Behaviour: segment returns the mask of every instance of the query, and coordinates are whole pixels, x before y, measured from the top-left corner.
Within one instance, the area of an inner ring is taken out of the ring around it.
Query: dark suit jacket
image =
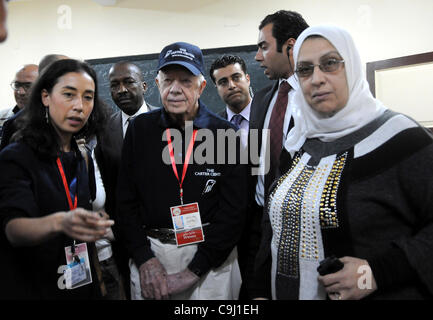
[[[20,110],[12,116],[7,120],[4,122],[3,127],[1,141],[0,147],[0,151],[8,145],[12,136],[17,130],[16,121],[22,114],[22,110]]]
[[[122,112],[118,111],[110,116],[104,132],[98,138],[98,142],[95,151],[95,157],[99,168],[106,192],[106,198],[105,209],[111,218],[116,218],[115,214],[116,206],[116,190],[118,174],[121,158],[121,154],[123,143]],[[152,110],[158,108],[148,104],[149,109]]]
[[[110,116],[107,122],[104,132],[98,136],[98,143],[94,150],[95,154],[95,158],[100,171],[106,194],[105,210],[110,217],[116,221],[116,191],[119,169],[121,161],[121,154],[123,143],[122,111],[118,111]],[[112,243],[113,255],[119,270],[123,277],[125,292],[128,300],[130,296],[129,281],[129,271],[128,262],[129,258],[115,223],[112,229],[117,241]],[[148,104],[149,109],[152,110],[158,108]]]
[[[227,120],[229,120],[228,117],[227,111],[225,106],[225,108],[217,114],[219,115],[219,116]]]
[[[270,263],[269,257],[262,254],[260,246],[263,228],[267,228],[270,226],[262,224],[263,216],[263,207],[259,207],[255,201],[255,197],[257,180],[257,176],[252,176],[250,180],[250,194],[253,196],[250,200],[252,210],[250,212],[250,230],[248,230],[250,235],[249,246],[249,256],[250,264],[250,269],[251,275],[250,284],[248,288],[249,299],[257,297],[258,292],[262,293],[264,288],[269,289],[267,297],[270,298],[271,274],[265,276],[265,283],[259,283],[256,278],[254,269],[257,269],[259,264],[261,270],[263,270],[263,263]],[[267,112],[271,101],[274,94],[278,88],[278,81],[274,81],[274,83],[262,89],[255,94],[251,104],[251,108],[249,128],[257,130],[258,134],[257,139],[259,156],[262,144],[262,132]],[[268,190],[269,184],[269,178],[265,175],[265,190]],[[265,218],[266,224],[269,220]],[[267,249],[264,253],[269,253]],[[253,165],[256,167],[259,165]],[[265,234],[268,235],[267,231]]]
[[[258,149],[260,153],[262,141],[262,132],[267,112],[269,108],[270,103],[274,94],[278,88],[278,81],[274,81],[274,83],[262,89],[254,95],[251,105],[250,122],[250,129],[254,129],[258,130]]]
[[[262,230],[261,225],[263,213],[263,207],[259,207],[255,200],[255,195],[257,180],[257,176],[250,175],[253,167],[258,167],[258,164],[253,164],[249,156],[249,169],[248,194],[249,198],[248,203],[246,224],[241,238],[238,247],[239,264],[243,281],[240,296],[240,300],[250,299],[255,297],[258,286],[261,288],[265,286],[264,284],[257,284],[254,275],[254,265],[259,248]],[[267,111],[270,103],[275,92],[278,88],[278,80],[263,89],[254,95],[251,105],[249,124],[249,129],[256,129],[259,135],[253,135],[253,137],[257,136],[258,142],[250,141],[250,135],[248,146],[250,152],[257,152],[250,149],[252,143],[258,143],[258,147],[252,149],[260,152],[262,141],[262,131]],[[218,114],[227,120],[227,113],[225,108]],[[270,285],[270,275],[268,281]]]
[[[115,190],[117,179],[117,174],[120,162],[120,158],[123,142],[122,119],[122,114],[120,110],[109,117],[104,133],[98,138],[98,142],[95,148],[95,157],[99,168],[106,192],[106,197],[105,210],[113,219],[115,214]]]
[[[263,292],[265,297],[271,299],[271,276],[270,272],[264,272],[266,270],[271,270],[271,266],[272,261],[269,248],[267,245],[271,242],[272,234],[272,228],[268,216],[263,214],[263,207],[260,216],[261,223],[258,232],[260,235],[261,241],[258,249],[256,249],[257,254],[254,266],[255,270],[255,274],[265,274],[266,278],[262,284],[255,279],[253,281],[254,286],[250,290],[250,298],[263,297]],[[251,108],[250,121],[250,129],[256,129],[259,131],[258,142],[258,150],[261,150],[262,141],[261,141],[265,118],[271,101],[273,96],[278,89],[279,81],[275,81],[274,84],[267,87],[258,92],[254,97]],[[283,150],[280,156],[280,168],[277,168],[277,172],[270,172],[265,176],[264,187],[266,200],[269,191],[274,184],[275,175],[281,172],[281,168],[287,165],[290,160],[290,155]],[[257,181],[257,176],[254,185],[254,195]],[[290,130],[292,123],[288,125]]]

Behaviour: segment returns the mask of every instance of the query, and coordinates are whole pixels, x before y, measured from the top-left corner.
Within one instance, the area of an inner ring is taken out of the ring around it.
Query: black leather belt
[[[176,244],[175,234],[173,229],[163,228],[154,229],[146,228],[145,231],[146,235],[152,238],[153,238],[157,239],[163,243],[168,244]]]
[[[175,235],[174,229],[164,228],[144,228],[145,234],[150,237],[153,238],[157,239],[161,242],[165,244],[177,244],[176,240]],[[210,225],[210,223],[205,223],[201,226],[204,227]]]

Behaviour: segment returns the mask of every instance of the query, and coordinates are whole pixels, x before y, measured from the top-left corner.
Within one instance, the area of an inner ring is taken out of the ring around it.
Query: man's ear
[[[144,93],[145,91],[146,93],[147,87],[147,83],[143,81],[142,84]]]
[[[50,98],[50,96],[47,90],[45,89],[44,88],[41,92],[41,99],[44,106],[47,107],[49,106]]]
[[[296,39],[292,38],[288,38],[290,39],[286,40],[285,44],[287,45],[287,53],[289,53],[289,51],[291,48],[292,50],[296,42]]]
[[[199,91],[200,97],[202,93],[206,86],[207,82],[206,80],[203,80],[200,86]]]

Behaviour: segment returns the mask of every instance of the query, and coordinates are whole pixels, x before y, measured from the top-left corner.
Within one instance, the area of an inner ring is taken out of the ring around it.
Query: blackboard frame
[[[116,63],[122,61],[130,61],[132,62],[138,60],[149,60],[158,59],[160,53],[154,53],[150,54],[138,55],[123,56],[103,58],[91,59],[87,59],[86,62],[92,65],[100,64],[104,63]],[[257,45],[243,45],[245,46],[222,47],[218,48],[202,49],[202,52],[204,56],[211,54],[218,53],[222,55],[228,52],[247,51],[257,51]],[[207,66],[208,68],[211,66]]]
[[[224,103],[219,97],[214,84],[209,75],[210,64],[208,60],[224,54],[235,54],[241,56],[245,61],[247,65],[247,72],[250,76],[251,82],[251,86],[253,93],[270,84],[269,80],[264,74],[260,64],[254,60],[255,55],[257,51],[257,45],[245,45],[238,46],[202,49],[203,54],[205,61],[205,66],[207,86],[201,100],[213,111],[217,113],[224,109]],[[152,54],[122,56],[93,59],[87,59],[86,62],[93,66],[97,72],[98,76],[100,95],[105,102],[115,109],[117,109],[113,102],[109,93],[107,74],[107,67],[121,61],[126,61],[134,63],[141,62],[152,62],[155,69],[159,57],[159,53],[150,53]],[[148,73],[146,81],[152,91],[149,95],[145,95],[146,101],[155,106],[160,106],[159,95],[157,100],[155,92],[154,76],[157,76],[155,71],[152,78]]]

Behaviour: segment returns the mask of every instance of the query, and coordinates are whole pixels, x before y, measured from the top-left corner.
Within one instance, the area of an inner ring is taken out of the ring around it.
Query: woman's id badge
[[[89,259],[87,247],[87,243],[82,243],[80,244],[74,244],[73,246],[65,247],[66,262],[67,266],[64,274],[66,287],[68,289],[73,289],[92,283],[92,279]]]
[[[170,208],[176,239],[177,245],[180,246],[187,245],[204,241],[204,237],[200,215],[198,203],[194,203],[176,206]]]

